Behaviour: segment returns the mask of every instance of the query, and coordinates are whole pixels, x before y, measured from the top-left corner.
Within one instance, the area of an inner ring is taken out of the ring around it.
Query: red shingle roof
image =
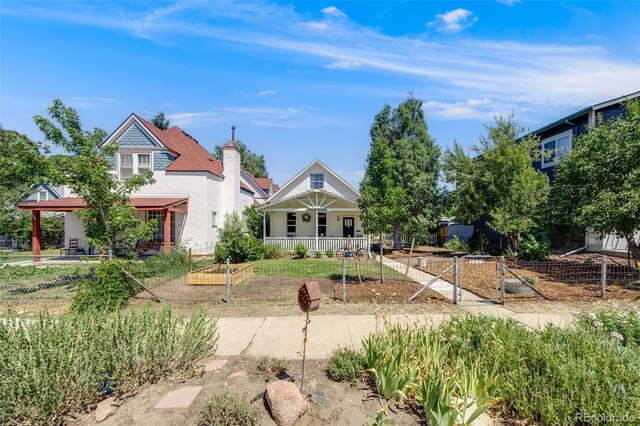
[[[176,126],[170,128],[166,130],[162,130],[138,115],[133,115],[164,145],[178,157],[171,163],[166,170],[171,171],[206,171],[218,176],[222,176],[223,170],[223,165],[221,161],[215,158],[193,138]]]
[[[268,193],[269,193],[270,190],[273,184],[273,180],[270,178],[257,178],[250,173],[250,172],[245,169],[243,169],[246,174],[263,190]]]
[[[248,186],[243,182],[240,182],[240,187],[245,190],[252,193],[253,194],[255,194],[255,192]]]

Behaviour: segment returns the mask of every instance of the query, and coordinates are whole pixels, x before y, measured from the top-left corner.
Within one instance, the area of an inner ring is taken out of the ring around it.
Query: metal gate
[[[458,300],[471,300],[484,299],[494,301],[500,301],[502,292],[503,282],[503,275],[501,272],[501,261],[495,256],[479,253],[462,256],[457,262],[458,270],[456,276],[458,280],[456,287],[458,287]]]

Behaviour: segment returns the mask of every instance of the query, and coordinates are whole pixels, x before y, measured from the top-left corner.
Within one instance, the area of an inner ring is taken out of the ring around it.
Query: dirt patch
[[[348,282],[346,286],[348,303],[371,303],[375,304],[400,303],[408,303],[410,297],[423,287],[409,279],[405,284],[402,280],[387,280],[383,283],[376,279],[363,279],[362,285],[357,281]],[[414,300],[419,303],[440,302],[450,302],[446,298],[430,289],[426,289]],[[335,285],[335,293],[341,295],[342,289],[342,283]]]
[[[115,413],[100,425],[187,425],[196,424],[199,412],[211,397],[226,391],[244,397],[260,410],[259,425],[273,425],[263,399],[263,394],[266,384],[263,374],[257,371],[257,358],[237,357],[229,361],[219,372],[207,373],[183,382],[177,382],[168,380],[144,387],[136,394],[125,400]],[[304,394],[308,396],[309,410],[295,425],[360,425],[373,422],[372,418],[381,407],[378,399],[372,396],[370,389],[363,381],[354,387],[346,383],[337,383],[328,379],[326,375],[327,360],[314,360],[306,362]],[[177,413],[157,412],[153,410],[154,405],[168,392],[185,386],[203,386],[203,390],[186,412]],[[419,419],[403,410],[387,411],[394,425],[413,425],[420,424]],[[67,418],[67,425],[96,425],[92,412],[75,414]],[[295,383],[299,385],[301,366],[301,361],[287,361],[287,373]],[[322,407],[314,402],[308,395],[318,391],[322,392],[328,400],[328,406]],[[232,383],[227,383],[227,377],[237,371],[246,371],[249,377]]]
[[[590,262],[563,261],[554,260],[541,262],[506,262],[505,279],[517,279],[516,275],[524,279],[531,280],[536,288],[549,300],[572,302],[594,302],[602,300],[600,296],[601,265]],[[460,264],[460,273],[459,282],[462,288],[490,300],[498,300],[499,294],[500,266],[498,260],[461,259]],[[616,264],[609,264],[607,270],[608,278],[605,298],[615,300],[629,300],[640,295],[640,286],[631,286],[632,281],[640,278],[637,268]],[[426,266],[419,268],[433,275],[438,275],[443,271],[442,262],[427,262]],[[535,299],[546,300],[539,295],[517,295],[505,293],[505,297],[509,302]],[[453,271],[449,271],[442,278],[453,283]]]

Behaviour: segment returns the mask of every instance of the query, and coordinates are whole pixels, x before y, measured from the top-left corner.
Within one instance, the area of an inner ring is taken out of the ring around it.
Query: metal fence
[[[310,258],[302,260],[289,259],[265,260],[239,265],[216,263],[212,257],[194,259],[192,264],[171,263],[170,259],[159,256],[130,263],[130,272],[141,284],[136,300],[156,299],[180,306],[238,304],[261,306],[296,305],[298,288],[304,281],[318,281],[323,297],[323,303],[346,304],[356,303],[389,304],[444,302],[453,303],[470,299],[503,302],[522,300],[594,301],[603,298],[629,300],[640,295],[640,269],[601,255],[579,261],[562,260],[533,262],[517,261],[483,255],[473,255],[459,258],[383,258],[382,267],[384,281],[380,280],[380,258],[359,262],[355,257],[340,259],[333,257]],[[37,310],[41,308],[62,309],[69,305],[81,280],[92,280],[95,267],[109,256],[68,256],[42,255],[36,263],[30,255],[0,256],[0,308]]]
[[[485,255],[469,255],[449,261],[455,265],[449,270],[445,269],[449,264],[430,260],[417,267],[434,276],[442,274],[441,278],[452,285],[458,300],[469,299],[495,301],[500,302],[533,299],[572,302],[592,301],[605,298],[627,300],[640,296],[640,270],[636,265],[632,265],[603,256],[586,257],[580,261],[568,260],[533,261],[511,260]]]

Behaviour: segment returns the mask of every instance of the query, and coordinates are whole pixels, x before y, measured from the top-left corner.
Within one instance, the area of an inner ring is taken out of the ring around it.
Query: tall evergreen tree
[[[164,112],[160,112],[155,115],[155,116],[151,118],[151,123],[158,128],[162,130],[166,130],[168,129],[170,125],[170,121],[166,118]]]

